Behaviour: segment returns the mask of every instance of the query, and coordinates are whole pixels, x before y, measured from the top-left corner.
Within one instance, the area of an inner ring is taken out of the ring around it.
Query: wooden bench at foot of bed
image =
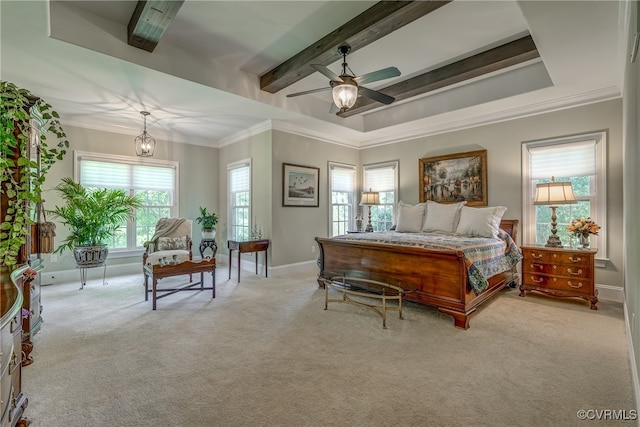
[[[506,286],[517,286],[518,278],[516,268],[493,276],[488,280],[489,285],[485,291],[478,295],[471,289],[462,252],[456,251],[438,251],[416,247],[406,247],[384,244],[315,237],[321,252],[318,261],[320,270],[318,283],[322,288],[325,284],[321,279],[337,273],[346,273],[384,282],[393,285],[415,287],[416,291],[406,294],[405,300],[437,307],[439,311],[453,316],[455,326],[464,329],[469,328],[469,317],[480,305]],[[500,227],[516,239],[518,220],[503,220]]]

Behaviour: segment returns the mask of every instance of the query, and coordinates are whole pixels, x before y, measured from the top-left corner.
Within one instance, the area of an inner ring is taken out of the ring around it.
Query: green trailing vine
[[[7,199],[7,209],[0,221],[0,265],[15,267],[21,247],[25,242],[33,221],[30,215],[30,208],[42,202],[42,188],[47,173],[56,161],[62,160],[70,144],[60,123],[58,113],[52,109],[51,105],[31,94],[28,90],[20,88],[9,82],[0,81],[0,194]],[[39,126],[39,139],[33,142],[40,151],[40,164],[29,156],[32,141],[31,132],[34,120]],[[54,135],[58,142],[51,147],[47,142],[47,135]],[[21,174],[15,174],[16,170],[20,170]]]

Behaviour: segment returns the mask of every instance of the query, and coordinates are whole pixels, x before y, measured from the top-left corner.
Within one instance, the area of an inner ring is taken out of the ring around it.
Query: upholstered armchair
[[[191,237],[192,231],[192,220],[181,218],[161,218],[156,225],[155,232],[151,240],[145,243],[146,250],[143,256],[143,266],[150,264],[158,264],[160,260],[165,256],[168,262],[173,262],[175,254],[177,262],[192,260],[192,241]]]

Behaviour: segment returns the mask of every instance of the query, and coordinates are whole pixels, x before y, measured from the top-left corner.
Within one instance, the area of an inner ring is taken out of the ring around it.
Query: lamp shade
[[[577,203],[572,188],[571,182],[555,182],[552,178],[552,182],[546,183],[541,183],[536,185],[536,191],[534,205],[551,205],[570,204]]]
[[[333,100],[335,104],[341,111],[345,111],[351,108],[355,105],[358,95],[358,86],[353,82],[349,79],[345,78],[343,83],[333,85],[332,92]]]
[[[360,205],[376,205],[380,204],[379,197],[379,192],[371,191],[371,189],[368,191],[364,191],[361,198]]]

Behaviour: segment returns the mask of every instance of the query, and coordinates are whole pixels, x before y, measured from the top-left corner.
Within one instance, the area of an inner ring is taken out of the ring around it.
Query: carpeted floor
[[[317,288],[314,271],[266,278],[244,271],[241,283],[227,280],[226,268],[218,268],[217,298],[211,300],[211,292],[182,292],[158,301],[158,311],[151,311],[151,301],[145,303],[141,275],[110,278],[108,287],[91,280],[81,292],[76,283],[43,287],[42,295],[44,326],[34,339],[34,363],[23,369],[23,388],[30,400],[26,413],[33,427],[172,426],[526,426],[635,425],[635,421],[578,420],[578,410],[635,410],[621,304],[603,301],[595,312],[583,301],[554,299],[533,294],[521,299],[516,290],[505,290],[483,306],[471,319],[471,328],[465,331],[454,328],[452,318],[427,307],[407,303],[403,321],[393,312],[387,321],[388,330],[382,329],[380,318],[366,309],[336,302],[323,311],[324,291]]]

